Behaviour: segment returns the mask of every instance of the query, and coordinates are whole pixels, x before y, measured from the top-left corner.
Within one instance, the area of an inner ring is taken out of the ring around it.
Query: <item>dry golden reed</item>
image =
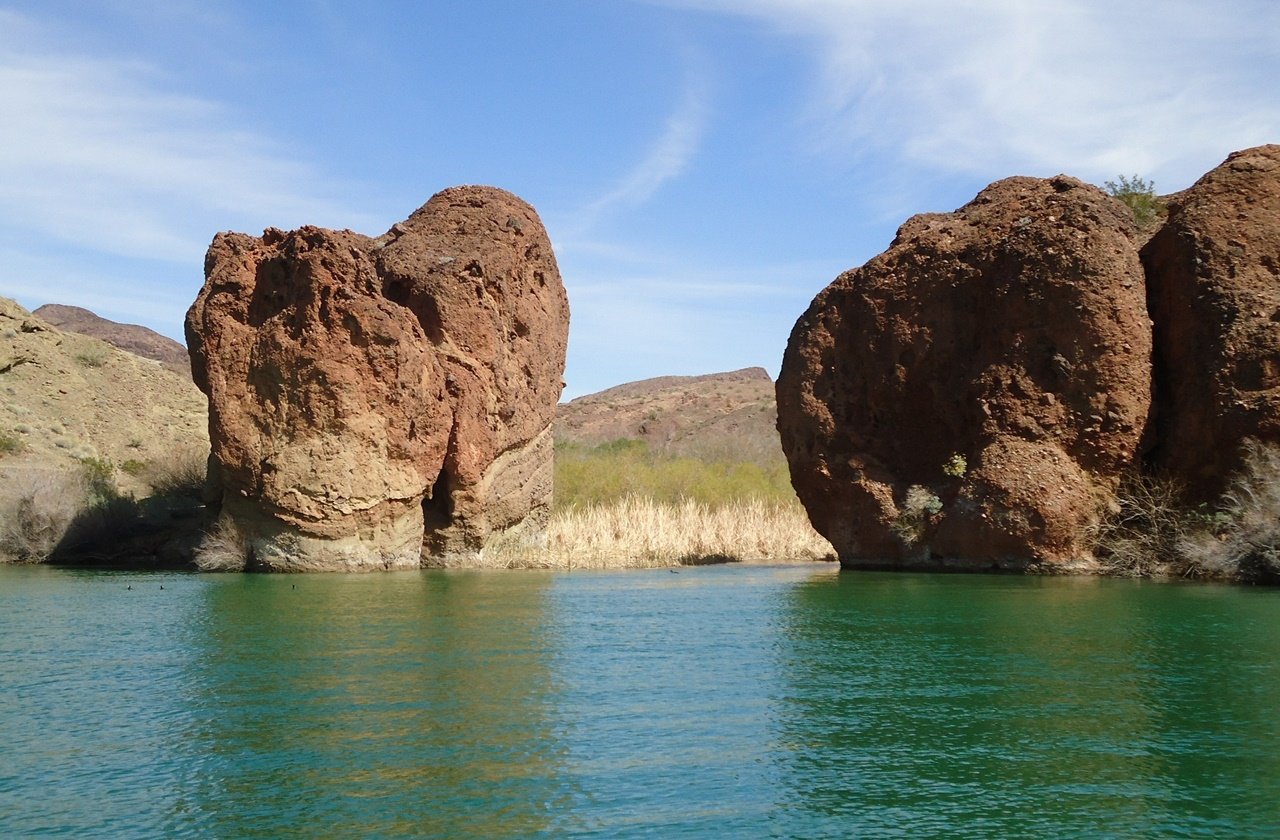
[[[714,506],[690,500],[663,502],[630,495],[617,501],[568,507],[553,513],[541,544],[513,541],[489,546],[475,565],[500,568],[592,569],[665,567],[723,562],[805,562],[834,559],[833,547],[813,530],[800,504],[751,499]]]

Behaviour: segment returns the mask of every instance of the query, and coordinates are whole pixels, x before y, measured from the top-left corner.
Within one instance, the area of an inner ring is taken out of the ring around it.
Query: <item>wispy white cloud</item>
[[[666,184],[684,173],[699,149],[707,123],[711,90],[707,75],[692,61],[679,101],[664,123],[662,130],[639,161],[602,194],[587,204],[577,216],[575,227],[580,232],[588,229],[603,216],[616,209],[638,206],[650,199]]]
[[[664,4],[756,18],[781,35],[800,37],[815,47],[816,72],[806,114],[810,135],[824,152],[856,157],[889,153],[904,165],[975,175],[1046,174],[1064,170],[1092,180],[1137,170],[1170,188],[1184,186],[1234,149],[1280,138],[1280,90],[1273,82],[1280,63],[1280,4],[1253,0],[1208,4],[1194,0],[1171,0],[1155,5],[1139,0],[969,0],[895,0],[665,0]]]
[[[61,49],[55,32],[15,12],[0,10],[0,173],[0,224],[6,230],[106,254],[198,264],[213,232],[235,224],[253,229],[272,224],[330,223],[343,227],[365,221],[325,196],[338,191],[286,149],[239,125],[235,113],[220,104],[188,95],[167,92],[165,75],[152,66],[125,58],[83,54]]]

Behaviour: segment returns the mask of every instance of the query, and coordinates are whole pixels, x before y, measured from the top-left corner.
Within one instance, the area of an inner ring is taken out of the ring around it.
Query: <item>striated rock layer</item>
[[[568,324],[568,304],[548,237],[534,209],[508,192],[486,187],[456,187],[442,192],[377,240],[354,233],[305,227],[291,233],[269,228],[261,238],[228,232],[215,237],[206,258],[206,283],[187,315],[186,330],[195,381],[210,399],[211,494],[221,499],[223,521],[234,525],[245,542],[244,556],[211,564],[280,570],[397,568],[442,563],[479,552],[495,536],[539,532],[548,512],[552,479],[551,425],[562,384]]]
[[[1018,177],[998,181],[954,213],[917,215],[902,226],[888,251],[838,278],[818,296],[793,329],[777,384],[778,424],[796,490],[817,530],[834,544],[843,565],[1086,568],[1092,561],[1082,536],[1122,471],[1136,459],[1151,403],[1150,374],[1151,332],[1132,216],[1124,207],[1095,187],[1060,175],[1048,180]]]
[[[1247,438],[1280,444],[1280,145],[1268,145],[1235,153],[1176,198],[1167,221],[1141,252],[1148,276],[1151,313],[1155,323],[1155,376],[1158,405],[1152,462],[1180,478],[1200,501],[1214,498],[1241,464],[1241,442]]]

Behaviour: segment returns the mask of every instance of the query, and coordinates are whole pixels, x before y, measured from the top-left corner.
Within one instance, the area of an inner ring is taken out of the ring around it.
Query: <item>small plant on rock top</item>
[[[1165,205],[1154,192],[1154,183],[1135,175],[1131,178],[1121,175],[1118,182],[1109,180],[1104,183],[1108,194],[1122,202],[1130,209],[1139,228],[1145,229],[1151,226],[1165,210]]]

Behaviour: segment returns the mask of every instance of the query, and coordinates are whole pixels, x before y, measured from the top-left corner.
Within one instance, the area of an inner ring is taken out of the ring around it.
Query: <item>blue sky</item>
[[[77,304],[181,338],[182,316],[201,285],[204,249],[215,232],[318,224],[378,235],[449,184],[486,183],[512,190],[537,207],[553,239],[573,311],[566,398],[647,376],[702,373],[760,364],[776,375],[789,328],[814,294],[838,274],[885,249],[898,225],[913,212],[953,210],[998,177],[1066,173],[1097,183],[1125,172],[1152,178],[1162,193],[1184,188],[1234,150],[1280,138],[1280,3],[1112,0],[436,0],[425,2],[174,0],[0,2],[0,292],[32,308],[48,301]]]

